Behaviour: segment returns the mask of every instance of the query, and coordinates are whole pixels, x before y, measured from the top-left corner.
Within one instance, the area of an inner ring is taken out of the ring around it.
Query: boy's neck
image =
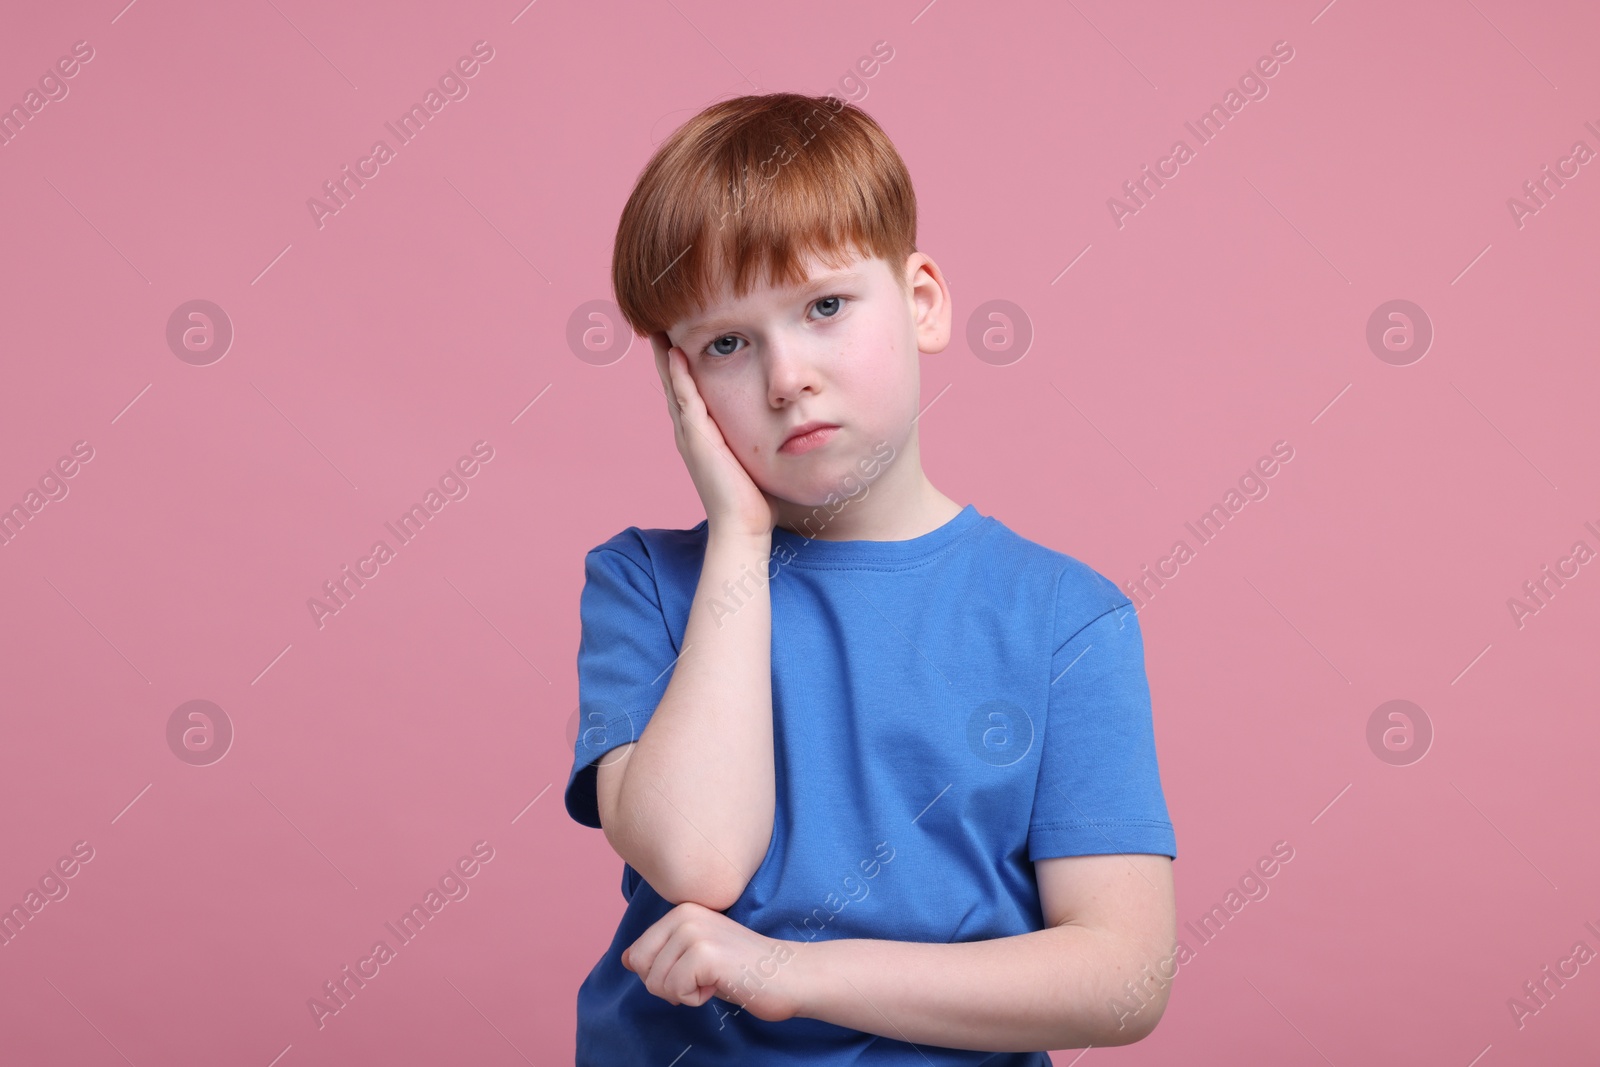
[[[900,541],[922,536],[950,522],[964,507],[938,490],[924,475],[914,435],[902,452],[889,462],[880,475],[830,516],[828,508],[783,502],[777,525],[801,536],[830,541],[868,540],[877,541]]]

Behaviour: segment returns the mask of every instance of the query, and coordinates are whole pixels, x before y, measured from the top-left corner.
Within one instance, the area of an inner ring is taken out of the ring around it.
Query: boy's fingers
[[[663,392],[669,411],[676,424],[677,418],[675,409],[681,410],[683,405],[677,396],[671,365],[670,349],[662,348],[653,335],[652,342],[656,344],[657,366],[658,374],[661,380]]]
[[[670,343],[664,344],[665,334],[657,333],[651,335],[651,341],[655,356],[656,368],[661,379],[664,389],[670,390],[671,386],[669,369],[670,357]]]
[[[674,349],[679,358],[674,361],[674,395],[680,408],[686,410],[688,406],[688,393],[692,393],[694,388],[692,380],[687,371],[686,358],[679,349]],[[680,373],[682,377],[682,383],[688,392],[680,392],[678,388]]]
[[[687,355],[680,349],[676,349],[680,361],[683,389],[680,391],[684,405],[687,407],[691,399],[700,400],[697,386],[688,369]]]
[[[678,349],[678,371],[683,377],[683,391],[679,393],[676,386],[673,391],[678,393],[678,403],[687,409],[690,404],[690,398],[694,393],[694,379],[690,377],[690,358],[683,354],[683,349]]]

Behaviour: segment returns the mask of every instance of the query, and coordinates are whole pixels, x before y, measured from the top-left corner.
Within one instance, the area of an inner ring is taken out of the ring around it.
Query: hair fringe
[[[916,250],[916,198],[906,165],[881,127],[859,107],[833,96],[775,93],[732,98],[708,107],[667,137],[641,172],[621,215],[613,248],[612,281],[616,301],[630,328],[643,337],[663,330],[709,304],[730,267],[734,295],[748,294],[764,270],[768,285],[784,286],[803,283],[808,257],[838,268],[854,254],[882,258],[898,269]],[[904,272],[893,273],[904,287]]]

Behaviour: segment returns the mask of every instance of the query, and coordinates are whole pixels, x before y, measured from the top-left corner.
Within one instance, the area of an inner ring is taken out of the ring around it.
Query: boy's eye
[[[709,342],[703,351],[703,356],[722,358],[730,356],[739,350],[738,345],[743,343],[741,338],[733,335],[724,335]],[[821,312],[825,318],[837,317],[843,307],[844,302],[849,298],[837,295],[817,299],[811,306]]]

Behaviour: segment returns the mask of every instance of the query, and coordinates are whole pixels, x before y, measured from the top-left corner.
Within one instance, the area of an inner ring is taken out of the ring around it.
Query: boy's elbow
[[[1051,1047],[1070,1048],[1081,1047],[1086,1040],[1099,1047],[1131,1045],[1148,1037],[1155,1030],[1167,1007],[1175,971],[1169,976],[1158,965],[1156,974],[1151,974],[1147,961],[1153,956],[1148,949],[1131,948],[1126,952],[1105,957],[1102,962],[1105,970],[1101,978],[1104,983],[1111,975],[1142,974],[1142,978],[1122,982],[1122,990],[1106,989],[1107,999],[1096,1004],[1073,1003],[1069,1009],[1063,1006],[1066,1016],[1061,1021],[1065,1044]],[[1086,1027],[1085,1011],[1093,1020]]]
[[[717,912],[726,911],[742,896],[751,877],[728,858],[729,850],[738,858],[739,850],[713,846],[700,831],[687,826],[679,837],[664,833],[657,824],[662,812],[637,798],[629,788],[635,783],[631,777],[621,774],[600,789],[599,810],[602,829],[613,850],[638,872],[657,894],[673,905],[692,901]],[[752,872],[770,845],[771,827],[748,869]],[[683,822],[681,813],[674,813],[668,822]]]
[[[1138,1001],[1136,1009],[1129,1007],[1124,1003],[1118,1013],[1115,1023],[1107,1026],[1094,1043],[1101,1047],[1129,1045],[1145,1039],[1154,1031],[1164,1013],[1171,986],[1165,986],[1157,992],[1146,991],[1143,1001]]]
[[[652,886],[664,900],[674,905],[690,902],[694,902],[714,911],[724,912],[733,906],[743,894],[744,885],[732,885],[728,879],[718,881],[705,877],[696,878],[691,877],[680,883],[670,884],[663,889]]]
[[[735,879],[732,871],[718,870],[727,866],[720,856],[714,856],[709,860],[693,860],[675,866],[664,864],[657,870],[655,879],[642,873],[651,887],[662,899],[675,906],[687,902],[697,903],[713,911],[723,912],[732,906],[743,894],[747,882]]]
[[[734,865],[724,852],[711,846],[702,839],[696,843],[704,847],[676,863],[663,862],[663,886],[652,885],[663,899],[675,905],[687,902],[693,902],[722,913],[732,907],[744,894],[750,878]]]
[[[736,878],[722,858],[713,854],[709,861],[698,857],[675,863],[666,861],[662,855],[637,848],[622,834],[614,834],[603,826],[606,836],[614,851],[639,874],[662,899],[673,905],[692,901],[714,911],[727,911],[743,894],[747,881]]]
[[[1104,1034],[1102,1041],[1098,1042],[1102,1047],[1133,1044],[1146,1038],[1155,1030],[1164,1011],[1164,997],[1162,1002],[1149,1005],[1139,1012],[1136,1018],[1128,1021],[1124,1026]]]

